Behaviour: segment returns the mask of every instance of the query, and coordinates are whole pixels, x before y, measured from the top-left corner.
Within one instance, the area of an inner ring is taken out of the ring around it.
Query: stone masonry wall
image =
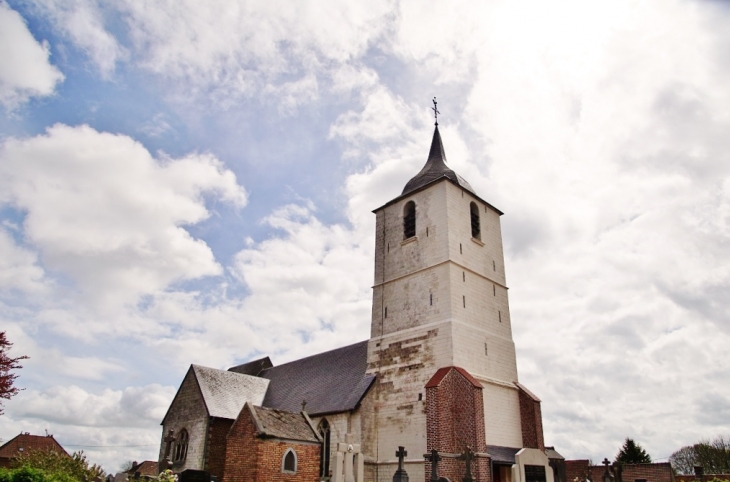
[[[196,380],[190,369],[184,379],[172,403],[164,420],[162,438],[172,429],[177,436],[183,429],[187,430],[189,437],[187,456],[183,462],[175,462],[172,468],[176,473],[188,469],[194,469],[203,470],[205,462],[204,458],[208,431],[208,417],[206,408]],[[158,460],[162,462],[165,452],[165,443],[162,439]]]

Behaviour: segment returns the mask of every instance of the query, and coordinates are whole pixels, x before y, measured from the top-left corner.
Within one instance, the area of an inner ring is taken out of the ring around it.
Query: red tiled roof
[[[465,378],[475,387],[479,388],[483,388],[483,386],[463,368],[452,366],[439,369],[429,381],[424,388],[429,388],[438,386],[448,373],[452,370],[456,370]]]
[[[159,473],[159,467],[157,461],[144,461],[125,472],[132,475],[139,471],[141,476],[154,476],[156,477]]]
[[[25,452],[42,450],[44,451],[51,450],[68,455],[68,454],[52,435],[44,436],[36,435],[32,435],[28,433],[22,433],[0,447],[0,458],[13,458]]]

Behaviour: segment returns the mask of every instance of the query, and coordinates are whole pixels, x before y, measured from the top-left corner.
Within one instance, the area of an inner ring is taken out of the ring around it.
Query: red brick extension
[[[222,482],[315,482],[319,479],[320,445],[291,442],[286,442],[276,439],[263,439],[256,436],[255,425],[245,407],[229,431],[225,453],[225,469]],[[291,447],[296,453],[298,462],[296,474],[286,474],[281,472],[283,455]]]
[[[463,369],[458,367],[440,368],[426,385],[427,437],[427,451],[434,449],[446,453],[461,453],[468,445],[476,453],[486,453],[484,413],[482,389],[482,385]],[[447,477],[451,480],[461,480],[464,475],[464,462],[444,457],[439,464],[439,476]],[[477,457],[472,466],[472,474],[476,482],[491,482],[490,461],[489,457]],[[430,480],[431,464],[426,462],[426,481]]]
[[[541,400],[519,383],[515,383],[519,390],[519,400],[523,447],[528,448],[534,448],[545,451],[543,432],[541,410]]]

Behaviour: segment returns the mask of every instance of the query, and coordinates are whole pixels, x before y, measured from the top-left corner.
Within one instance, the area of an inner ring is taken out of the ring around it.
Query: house
[[[23,454],[33,451],[52,451],[71,457],[60,444],[55,439],[52,435],[33,435],[26,432],[18,435],[0,447],[0,467],[10,467],[13,460]]]

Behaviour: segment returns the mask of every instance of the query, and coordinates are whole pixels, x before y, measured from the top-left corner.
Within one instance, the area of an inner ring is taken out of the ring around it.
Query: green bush
[[[48,476],[45,471],[35,468],[25,466],[17,469],[12,473],[12,482],[48,482]]]

